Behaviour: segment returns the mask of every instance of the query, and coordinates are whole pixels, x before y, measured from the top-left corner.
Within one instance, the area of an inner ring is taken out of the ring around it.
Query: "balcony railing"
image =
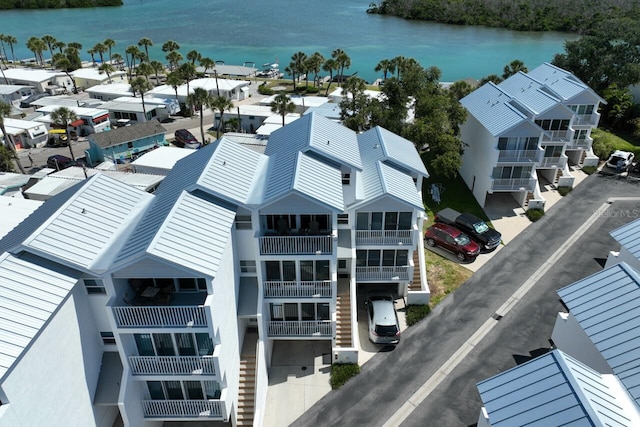
[[[213,357],[209,356],[129,356],[129,362],[131,370],[134,375],[189,375],[193,374],[210,375],[216,375]]]
[[[543,155],[543,151],[540,149],[536,150],[499,150],[499,155],[498,162],[517,163],[527,163],[538,162]]]
[[[120,306],[112,308],[117,327],[131,328],[136,327],[202,327],[208,326],[205,314],[205,310],[203,306]]]
[[[332,236],[319,236],[297,235],[289,236],[264,236],[260,237],[260,254],[265,255],[308,254],[331,254],[333,250],[333,242]]]
[[[409,266],[380,266],[372,267],[356,266],[356,280],[359,281],[405,280],[409,280]]]
[[[535,184],[535,179],[531,178],[520,178],[516,179],[492,179],[492,190],[495,191],[521,191],[519,190],[533,191]]]
[[[567,149],[587,149],[591,147],[593,142],[594,141],[590,138],[587,138],[583,139],[577,139],[570,141],[567,145]]]
[[[304,281],[300,282],[292,281],[268,281],[264,283],[264,297],[331,297],[331,281]]]
[[[268,325],[268,336],[275,336],[302,337],[323,336],[331,337],[333,334],[332,322],[328,320],[324,321],[270,321]]]
[[[554,157],[544,157],[541,162],[540,161],[539,167],[545,168],[554,167],[558,168],[562,168],[566,165],[567,161],[567,156],[563,155],[564,156]]]
[[[576,114],[573,123],[575,125],[582,125],[580,126],[589,125],[595,125],[597,120],[599,116],[599,114],[588,114],[580,115]]]
[[[413,230],[356,230],[356,245],[398,245],[400,244],[413,246],[413,242],[414,234]]]
[[[223,418],[221,401],[217,400],[142,400],[143,413],[145,417],[180,418],[212,418],[221,419]]]
[[[566,142],[569,138],[572,130],[547,130],[543,132],[542,141],[562,141]]]

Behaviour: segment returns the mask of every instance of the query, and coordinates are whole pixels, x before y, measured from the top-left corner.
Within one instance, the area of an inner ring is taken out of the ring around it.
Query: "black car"
[[[435,221],[454,226],[464,232],[473,240],[479,244],[485,251],[490,251],[496,248],[501,243],[501,234],[494,229],[489,227],[483,220],[469,213],[460,213],[450,208],[446,208],[438,212],[435,217]]]
[[[61,155],[51,155],[47,160],[47,167],[58,170],[59,171],[68,167],[73,166],[74,162],[71,158]]]

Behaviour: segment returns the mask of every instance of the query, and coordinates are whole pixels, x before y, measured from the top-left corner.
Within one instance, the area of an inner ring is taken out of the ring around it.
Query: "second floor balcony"
[[[264,297],[278,298],[301,297],[326,297],[328,298],[332,296],[331,287],[331,281],[327,280],[322,280],[318,281],[266,281],[264,284]]]
[[[215,362],[213,356],[130,356],[128,360],[133,375],[216,375]]]
[[[491,187],[492,191],[533,191],[535,187],[536,180],[533,178],[509,178],[503,179],[493,178],[491,181]]]
[[[330,235],[307,235],[301,234],[299,235],[285,235],[261,236],[259,239],[261,255],[311,255],[316,254],[321,255],[332,254],[333,250],[333,237]]]
[[[566,142],[570,139],[573,132],[573,129],[567,129],[565,130],[545,130],[543,134],[542,141],[545,142],[557,141],[560,142]]]
[[[375,282],[382,281],[404,281],[409,280],[409,266],[356,266],[356,279],[358,282],[375,281]]]
[[[116,306],[111,308],[118,328],[145,328],[188,327],[207,327],[207,322],[204,306]]]
[[[539,162],[545,152],[541,149],[537,149],[535,150],[499,150],[498,162],[509,163],[535,163]]]
[[[414,226],[414,230],[356,230],[356,245],[363,245],[384,246],[389,245],[394,246],[401,245],[406,245],[412,247],[414,246],[415,238],[418,229]]]
[[[226,418],[224,412],[224,405],[222,405],[220,400],[142,400],[142,407],[145,418],[183,419],[199,419],[222,420]]]
[[[272,337],[274,336],[285,337],[333,337],[333,323],[329,320],[313,320],[307,321],[295,320],[293,321],[268,321],[268,335]]]
[[[562,156],[548,157],[544,157],[538,166],[538,167],[543,168],[563,168],[566,164],[568,159],[566,155],[560,155]]]

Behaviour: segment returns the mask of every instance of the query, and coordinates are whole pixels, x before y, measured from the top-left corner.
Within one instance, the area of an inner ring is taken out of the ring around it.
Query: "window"
[[[192,333],[188,332],[171,334],[167,333],[157,334],[134,334],[134,338],[139,356],[173,356],[177,355],[182,356],[204,356],[213,354],[215,346],[210,336],[206,333]]]
[[[412,226],[412,212],[358,212],[356,220],[356,230],[382,230],[384,224],[384,230],[410,230]]]
[[[395,250],[392,249],[388,250],[356,250],[356,267],[366,267],[393,266],[404,266],[408,265],[408,250]],[[437,233],[439,230],[435,230]]]
[[[186,399],[193,400],[200,400],[219,399],[221,395],[221,386],[215,381],[202,381],[187,380],[183,381],[146,381],[151,400],[182,400]]]
[[[210,336],[206,333],[195,333],[194,335],[198,351],[198,356],[212,355],[214,351],[214,346],[213,341]]]
[[[240,269],[242,273],[256,273],[257,271],[256,266],[256,262],[251,260],[241,260],[240,263]]]
[[[536,150],[538,145],[539,137],[503,137],[498,139],[498,150]]]
[[[158,356],[175,356],[175,351],[171,334],[167,334],[163,333],[164,334],[153,334],[153,341],[155,346],[156,352]]]
[[[84,286],[88,294],[106,294],[106,290],[103,283],[102,279],[83,279]]]
[[[196,356],[196,349],[194,339],[192,333],[175,333],[176,342],[178,349],[178,354],[181,356]]]
[[[286,303],[284,306],[285,317],[274,317],[274,313],[278,313],[282,310],[283,306],[282,304],[270,304],[271,318],[272,321],[280,321],[284,320],[289,321],[326,321],[330,320],[330,303]]]
[[[249,215],[236,215],[235,220],[235,225],[236,229],[241,230],[248,230],[252,229],[251,216]]]
[[[568,130],[569,126],[570,120],[566,119],[552,119],[554,120],[547,119],[542,120],[535,120],[535,123],[543,129],[546,130],[556,131],[560,130],[563,131]]]
[[[342,269],[346,269],[347,267],[347,261],[345,259],[342,259],[338,260],[338,268]]]
[[[130,140],[127,144],[127,148],[129,149],[133,149],[133,142],[131,141]]]
[[[350,185],[350,173],[342,173],[342,184],[345,185]]]
[[[546,146],[545,149],[544,157],[551,157],[556,158],[562,156],[563,146],[556,146],[550,145],[552,146]]]
[[[586,129],[580,129],[582,130],[577,130],[574,135],[574,139],[577,140],[582,141],[586,139],[588,135],[588,130]]]
[[[199,381],[185,381],[184,383],[187,396],[188,399],[193,400],[203,400],[204,396],[203,392],[202,385]]]
[[[593,114],[594,109],[594,105],[570,105],[569,108],[570,108],[579,115],[588,115]]]
[[[178,285],[178,289],[183,292],[196,291],[207,291],[207,286],[205,278],[177,278]],[[173,284],[166,283],[162,285],[157,283],[156,286],[162,288],[168,286],[173,286]],[[158,282],[157,278],[155,282]]]
[[[337,219],[338,224],[348,224],[349,222],[349,215],[347,214],[338,214]]]
[[[113,333],[111,332],[100,332],[101,338],[103,342],[104,345],[115,345],[116,341]]]

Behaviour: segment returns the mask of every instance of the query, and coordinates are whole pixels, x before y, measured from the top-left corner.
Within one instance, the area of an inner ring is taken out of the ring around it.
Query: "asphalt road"
[[[590,177],[555,206],[539,221],[529,227],[436,308],[428,318],[403,333],[403,339],[395,350],[379,353],[363,366],[361,373],[337,391],[332,391],[291,425],[296,426],[381,426],[400,408],[527,279],[610,197],[640,196],[640,183],[595,175]],[[490,332],[432,393],[409,414],[401,426],[470,426],[476,424],[481,404],[476,383],[515,366],[548,349],[552,329],[558,312],[563,309],[555,291],[601,269],[609,251],[618,249],[608,232],[634,219],[640,212],[640,201],[629,202],[615,202],[593,225]]]

